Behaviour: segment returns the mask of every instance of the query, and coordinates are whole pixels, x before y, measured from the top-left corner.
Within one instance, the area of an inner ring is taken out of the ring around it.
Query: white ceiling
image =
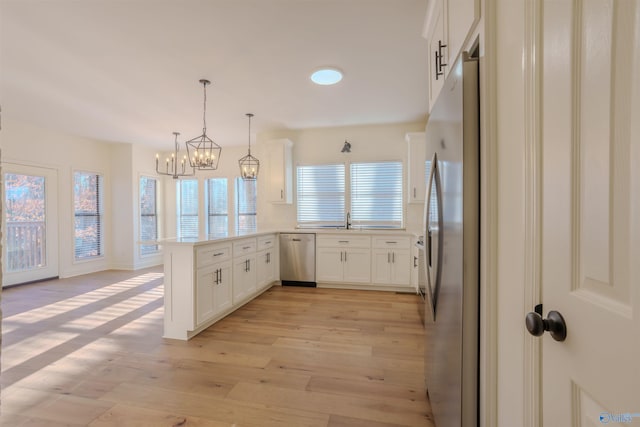
[[[107,141],[141,143],[156,147],[172,147],[173,131],[180,131],[182,141],[202,134],[203,92],[199,79],[207,78],[213,83],[207,87],[207,134],[222,146],[247,143],[247,112],[253,112],[252,133],[278,129],[296,129],[361,124],[424,121],[427,111],[427,45],[421,34],[428,0],[11,0],[0,0],[0,103],[4,116],[71,133]],[[344,70],[344,80],[333,87],[315,86],[308,78],[313,69],[328,65]]]

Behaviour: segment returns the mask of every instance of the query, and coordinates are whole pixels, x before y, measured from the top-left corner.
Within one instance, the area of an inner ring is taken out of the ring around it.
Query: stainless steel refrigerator
[[[478,62],[465,52],[452,69],[437,100],[426,125],[428,181],[424,215],[424,244],[422,277],[426,279],[425,290],[425,379],[436,427],[460,426],[471,427],[478,425],[479,271],[479,109]]]

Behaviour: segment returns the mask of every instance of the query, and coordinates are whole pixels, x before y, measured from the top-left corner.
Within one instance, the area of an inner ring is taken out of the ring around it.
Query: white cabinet
[[[319,235],[316,240],[316,281],[321,282],[371,283],[371,250],[370,248],[371,240],[370,236],[336,235]]]
[[[407,186],[408,192],[407,197],[408,203],[418,203],[423,204],[425,199],[426,187],[426,178],[425,174],[426,160],[426,136],[425,132],[412,132],[406,134],[405,138],[408,145],[408,166]]]
[[[428,24],[428,31],[426,35],[429,46],[428,68],[429,72],[429,79],[428,83],[429,93],[429,109],[431,110],[444,84],[445,77],[448,70],[448,57],[446,50],[444,4],[444,0],[435,0],[430,20]]]
[[[256,250],[256,238],[237,240],[233,245],[233,304],[239,303],[251,297],[256,291],[257,282]]]
[[[232,299],[231,262],[226,261],[203,268],[197,270],[196,279],[196,327],[202,325],[232,306]]]
[[[405,287],[409,287],[411,283],[411,263],[410,238],[406,236],[386,236],[382,237],[373,237],[372,263],[373,267],[372,282],[378,284],[391,285]]]
[[[292,150],[293,142],[287,139],[270,140],[267,144],[268,159],[267,201],[274,203],[292,204],[293,199],[293,175]]]
[[[428,41],[429,47],[429,55],[428,59],[429,69],[429,106],[431,110],[443,86],[444,81],[461,51],[465,48],[469,48],[467,39],[472,33],[479,20],[480,15],[480,0],[434,0],[427,13],[426,27],[424,34]]]
[[[268,286],[275,281],[276,281],[278,276],[276,266],[278,265],[277,248],[276,244],[277,240],[275,234],[259,237],[257,244],[258,251],[256,256],[257,289],[261,290]]]
[[[231,307],[231,244],[223,244],[219,245],[208,245],[196,249],[195,306],[195,327],[197,328],[212,319],[220,313]]]
[[[480,12],[480,0],[446,0],[447,12],[446,11],[447,21],[447,45],[448,63],[453,65],[457,57],[463,49],[465,41],[472,31],[479,20]]]

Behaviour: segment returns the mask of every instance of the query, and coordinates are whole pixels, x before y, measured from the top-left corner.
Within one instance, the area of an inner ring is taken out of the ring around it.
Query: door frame
[[[479,30],[481,53],[480,57],[481,95],[481,220],[480,262],[481,298],[480,329],[480,427],[519,425],[529,427],[539,426],[542,419],[541,394],[541,342],[525,332],[524,318],[541,300],[541,249],[542,143],[541,139],[542,55],[542,0],[480,0],[482,23]]]

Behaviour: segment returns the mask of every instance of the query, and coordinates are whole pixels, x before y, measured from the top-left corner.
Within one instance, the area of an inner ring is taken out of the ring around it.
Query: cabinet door
[[[232,270],[230,261],[218,265],[218,282],[214,288],[214,305],[215,315],[216,315],[228,309],[232,306],[232,276],[231,274]]]
[[[400,285],[409,286],[411,282],[412,262],[412,257],[409,249],[394,249],[391,253],[391,278],[390,283]]]
[[[409,162],[407,186],[408,191],[408,195],[407,199],[409,203],[424,203],[426,190],[426,136],[424,132],[414,132],[406,134],[406,138],[408,145],[408,154]]]
[[[273,250],[265,250],[257,253],[256,260],[256,264],[257,284],[258,290],[260,290],[272,283],[275,279],[275,263],[273,255]]]
[[[267,196],[269,201],[273,203],[284,203],[288,204],[292,203],[292,182],[293,178],[292,151],[292,142],[287,139],[283,139],[270,142],[268,146],[269,175]]]
[[[387,249],[374,249],[372,255],[372,283],[383,284],[389,284],[391,281],[391,251]]]
[[[316,280],[320,282],[338,282],[343,280],[343,265],[344,251],[340,248],[318,248],[316,255]]]
[[[447,10],[446,14],[447,18],[447,59],[449,64],[453,64],[464,46],[464,42],[479,20],[479,15],[480,7],[479,0],[447,0]]]
[[[343,264],[344,268],[344,282],[369,283],[371,280],[371,251],[368,249],[351,248],[345,250],[345,260]]]
[[[201,324],[212,318],[215,314],[214,297],[214,292],[216,284],[216,271],[218,267],[213,265],[208,267],[197,270],[196,277],[196,292],[195,296],[196,316],[196,326]]]
[[[447,48],[441,48],[440,45],[446,45],[444,26],[444,9],[442,0],[436,0],[430,23],[430,30],[427,36],[429,47],[429,56],[428,60],[429,66],[429,106],[431,111],[443,86],[449,67],[450,66],[440,66],[439,64],[448,64],[448,57]],[[442,54],[441,62],[436,59],[436,54]]]
[[[233,303],[235,304],[244,300],[255,293],[256,287],[256,262],[255,255],[234,259],[233,272]]]

